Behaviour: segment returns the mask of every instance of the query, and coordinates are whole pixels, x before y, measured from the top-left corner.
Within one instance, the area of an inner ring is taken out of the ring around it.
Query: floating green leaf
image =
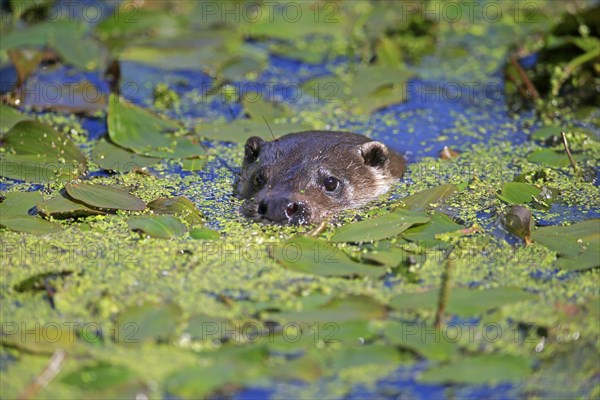
[[[543,141],[548,139],[552,137],[561,138],[561,132],[566,130],[558,126],[547,126],[538,129],[531,135],[531,139]]]
[[[191,238],[198,240],[205,240],[210,241],[219,240],[221,237],[220,233],[211,229],[207,228],[193,228],[195,229],[191,229],[189,233]]]
[[[83,390],[101,390],[122,385],[130,381],[135,378],[135,374],[126,367],[118,366],[102,362],[82,367],[79,369],[70,373],[62,378],[61,382],[71,386],[75,386]]]
[[[510,232],[522,238],[527,242],[530,242],[531,234],[532,214],[526,207],[519,205],[513,205],[507,212],[502,219],[505,228]]]
[[[400,359],[399,353],[395,347],[383,344],[373,344],[356,347],[345,346],[332,354],[333,368],[340,370],[346,368],[371,364],[397,365],[399,363]]]
[[[18,111],[14,108],[0,103],[0,116],[1,114],[0,123],[0,139],[2,133],[6,132],[19,122],[24,121],[31,119],[30,117]]]
[[[427,214],[420,212],[416,212],[399,209],[396,211],[363,221],[358,222],[345,225],[337,229],[331,239],[332,242],[362,242],[378,240],[394,237],[416,224],[422,224],[428,222],[430,219]]]
[[[89,206],[104,209],[113,210],[118,209],[134,211],[140,211],[145,209],[146,205],[142,200],[126,191],[107,186],[95,184],[77,183],[66,183],[65,188],[68,195],[74,199],[82,202]]]
[[[449,291],[447,307],[446,308],[448,313],[464,317],[469,317],[483,314],[489,310],[501,307],[508,304],[537,299],[538,296],[521,290],[517,288],[505,287],[486,290],[480,290],[461,288],[453,288]],[[439,290],[431,290],[426,292],[401,294],[394,297],[390,301],[390,305],[397,310],[422,309],[436,310]]]
[[[115,341],[117,344],[139,344],[149,340],[158,340],[165,339],[173,333],[180,321],[182,311],[179,306],[172,304],[163,304],[146,303],[131,307],[120,313],[116,319]]]
[[[464,226],[457,224],[445,214],[438,212],[433,212],[431,215],[431,219],[428,223],[410,228],[402,233],[402,237],[408,240],[420,243],[428,247],[433,247],[441,242],[434,237],[438,234],[449,232],[453,232],[464,228]]]
[[[29,216],[29,210],[34,207],[39,202],[43,201],[43,197],[39,191],[31,191],[29,192],[9,192],[4,194],[4,198],[0,203],[0,218],[20,216]]]
[[[148,207],[156,213],[159,214],[166,214],[178,216],[189,223],[191,225],[201,225],[205,220],[194,204],[187,197],[182,196],[171,198],[160,198],[148,203]]]
[[[182,169],[188,171],[198,171],[203,170],[207,163],[207,158],[205,157],[196,157],[198,158],[194,158],[184,159],[182,162]]]
[[[143,156],[169,158],[179,158],[192,157],[204,154],[203,147],[187,138],[177,137],[171,133],[182,129],[175,121],[163,119],[140,107],[129,104],[112,93],[109,100],[108,119],[108,130],[111,141],[119,146],[133,151]]]
[[[600,219],[592,219],[567,226],[551,226],[539,228],[532,232],[532,237],[533,241],[543,245],[556,252],[563,257],[559,258],[555,265],[561,268],[571,270],[582,270],[600,266],[600,230]]]
[[[435,366],[423,372],[419,379],[420,381],[430,383],[451,383],[476,384],[508,382],[517,382],[521,381],[531,374],[531,359],[527,357],[505,354],[483,354],[450,362],[439,366]]]
[[[384,331],[384,336],[393,344],[417,353],[426,358],[432,360],[445,360],[450,358],[457,352],[458,346],[449,339],[449,334],[447,335],[441,330],[437,330],[432,326],[428,326],[423,322],[419,323],[399,322],[389,322]]]
[[[33,234],[45,234],[54,233],[62,230],[63,228],[58,224],[36,217],[22,216],[2,217],[0,219],[0,226],[16,231]]]
[[[71,141],[69,137],[60,132],[56,131],[49,126],[33,120],[19,122],[15,125],[2,137],[2,141],[8,152],[0,158],[0,175],[15,179],[37,182],[45,182],[49,180],[72,178],[84,171],[87,163],[86,158],[76,145]]]
[[[456,186],[452,184],[444,184],[439,186],[427,189],[401,199],[400,201],[404,204],[405,208],[415,211],[425,210],[431,208],[439,203],[443,200],[453,195],[458,190]]]
[[[524,204],[533,201],[533,197],[538,195],[542,190],[534,186],[526,183],[516,182],[510,182],[505,184],[500,195],[497,196],[504,201],[511,204]]]
[[[261,120],[257,121],[251,120],[236,120],[228,124],[216,124],[198,125],[196,131],[199,136],[214,140],[225,141],[230,141],[244,143],[250,136],[258,136],[270,140],[271,134],[267,125]],[[292,132],[297,132],[312,129],[311,125],[303,124],[270,124],[274,137],[276,138]]]
[[[384,268],[375,267],[362,264],[353,261],[344,253],[336,247],[327,242],[318,239],[300,236],[295,238],[290,239],[279,245],[270,248],[270,256],[286,269],[301,273],[328,276],[367,276],[373,278],[381,276],[386,272]]]
[[[104,140],[100,140],[93,147],[91,155],[91,159],[103,169],[108,171],[112,171],[124,173],[137,169],[139,169],[154,165],[160,162],[160,158],[141,156],[132,152],[112,144]]]
[[[183,235],[187,230],[186,226],[180,222],[178,218],[171,215],[157,215],[153,216],[138,216],[130,217],[127,221],[128,226],[133,230],[140,231],[151,237],[157,238],[170,239]]]
[[[85,216],[106,214],[108,212],[97,209],[91,208],[84,204],[73,200],[65,191],[61,191],[61,194],[46,201],[40,202],[36,205],[38,212],[45,217],[62,218],[85,217]]]
[[[546,166],[558,168],[564,167],[570,165],[570,162],[566,153],[562,151],[557,152],[549,149],[543,149],[532,152],[527,158],[527,160],[533,163],[538,163]],[[583,155],[579,154],[572,154],[574,160],[579,161],[583,160]]]
[[[303,323],[310,325],[316,323],[339,323],[351,321],[359,321],[377,319],[382,319],[387,316],[387,312],[384,306],[375,300],[367,296],[358,295],[341,298],[336,298],[316,309],[299,312],[283,312],[271,315],[272,317],[286,322]]]

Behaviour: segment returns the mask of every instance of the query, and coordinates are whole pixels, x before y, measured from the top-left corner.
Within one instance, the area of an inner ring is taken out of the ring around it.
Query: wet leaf
[[[61,225],[42,219],[38,217],[20,216],[6,217],[2,216],[0,219],[0,225],[14,231],[35,234],[45,234],[54,233],[62,230],[63,229]]]
[[[535,196],[539,195],[542,190],[534,186],[526,183],[516,182],[508,182],[510,183],[505,183],[501,194],[497,196],[502,200],[510,204],[523,204],[531,202]]]
[[[428,209],[433,207],[445,199],[453,195],[458,189],[454,184],[444,184],[439,186],[427,189],[401,199],[400,200],[404,205],[404,207],[414,211],[419,211]]]
[[[250,136],[259,136],[266,140],[272,139],[268,126],[261,120],[257,121],[251,120],[236,120],[228,124],[209,124],[197,126],[196,132],[199,136],[214,140],[225,141],[230,141],[244,143]],[[299,124],[270,124],[274,137],[277,138],[292,132],[298,132],[312,129],[311,125]]]
[[[449,314],[457,315],[463,317],[469,317],[483,314],[489,310],[501,307],[508,304],[537,299],[538,296],[521,290],[517,288],[506,287],[484,290],[480,290],[461,288],[452,288],[449,292],[447,305],[446,309]],[[423,309],[436,310],[439,290],[429,290],[429,291],[417,293],[408,293],[397,295],[390,300],[390,304],[393,308],[398,310]]]
[[[384,335],[390,342],[403,348],[417,353],[425,358],[438,361],[448,359],[457,353],[458,345],[448,339],[450,334],[444,334],[443,331],[437,330],[432,326],[428,326],[423,322],[418,323],[402,322],[389,322],[385,328]]]
[[[14,108],[0,103],[0,116],[1,114],[0,123],[0,134],[1,134],[7,131],[13,127],[13,126],[22,121],[30,120],[31,118],[25,114],[20,112]],[[0,139],[2,136],[0,135]]]
[[[114,341],[119,344],[140,344],[149,340],[163,340],[169,337],[174,331],[177,325],[180,321],[182,312],[179,306],[172,304],[165,304],[143,303],[145,304],[133,306],[120,313],[116,319],[116,327]]]
[[[238,81],[247,77],[252,74],[258,74],[266,65],[266,60],[257,57],[247,56],[234,56],[222,64],[219,68],[217,73],[222,80],[231,82]]]
[[[270,256],[283,267],[299,273],[327,276],[367,276],[373,278],[381,276],[386,272],[384,268],[375,267],[362,264],[352,261],[350,257],[334,246],[327,242],[318,239],[300,236],[290,239],[279,245],[270,248]]]
[[[396,348],[392,346],[381,344],[370,344],[372,345],[367,345],[355,347],[344,346],[332,355],[333,367],[338,370],[351,367],[372,364],[376,364],[395,365],[399,364],[400,358],[399,354]]]
[[[377,64],[383,66],[392,67],[396,67],[403,64],[402,54],[400,49],[393,40],[384,36],[380,37],[375,49],[375,51],[377,58]]]
[[[272,315],[272,317],[285,322],[310,325],[316,323],[339,323],[351,321],[359,321],[377,319],[383,319],[387,316],[387,312],[384,306],[372,298],[361,295],[356,295],[343,298],[336,298],[316,309],[298,312],[282,312]]]
[[[189,223],[191,225],[200,225],[204,223],[204,218],[193,203],[187,198],[183,196],[171,198],[161,198],[151,201],[147,206],[157,214],[166,214],[178,216]]]
[[[74,177],[85,170],[87,161],[84,155],[68,136],[53,129],[49,126],[36,121],[21,121],[16,124],[2,137],[2,141],[8,152],[0,160],[0,175],[15,179],[37,182],[43,182],[54,179],[63,179],[67,177]]]
[[[87,80],[82,80],[74,84],[71,82],[58,82],[54,84],[52,89],[55,94],[40,96],[25,96],[23,103],[24,107],[31,108],[37,111],[41,110],[46,111],[54,111],[68,113],[82,113],[93,114],[106,109],[107,102],[107,98],[106,94],[101,87]],[[25,93],[36,93],[36,85],[40,85],[38,81],[26,82],[24,89]]]
[[[291,113],[290,109],[283,103],[276,103],[267,101],[262,98],[263,97],[258,95],[254,96],[248,95],[242,100],[244,111],[252,120],[263,121],[263,129],[264,127],[264,121],[261,119],[264,118],[268,121],[272,121],[275,119],[289,116]]]
[[[0,218],[20,216],[29,216],[29,210],[34,207],[39,202],[43,201],[43,197],[39,191],[32,191],[28,192],[9,192],[4,194],[4,198],[0,203]]]
[[[539,129],[534,132],[531,136],[532,140],[544,141],[553,137],[557,138],[561,138],[561,132],[565,130],[564,128],[557,126],[547,126]]]
[[[536,229],[532,234],[533,241],[545,246],[556,252],[561,256],[554,265],[560,268],[570,270],[581,270],[588,269],[600,266],[600,219],[592,219],[567,226],[549,226]]]
[[[435,366],[423,372],[419,379],[420,381],[430,383],[458,383],[478,385],[486,383],[517,382],[521,381],[531,374],[531,360],[527,357],[504,354],[483,354],[450,362],[439,366]]]
[[[322,358],[320,355],[309,352],[308,354],[302,357],[293,359],[287,362],[283,365],[274,367],[271,373],[272,377],[279,380],[283,380],[296,381],[300,380],[306,382],[313,382],[319,379],[325,372],[323,364],[320,360]]]
[[[134,379],[136,375],[126,367],[100,362],[99,363],[82,367],[64,376],[60,381],[68,385],[77,387],[83,390],[101,390],[122,385]]]
[[[108,121],[108,130],[111,141],[119,146],[133,151],[138,154],[151,157],[174,158],[180,158],[191,157],[204,154],[203,147],[187,138],[177,137],[167,132],[178,131],[181,127],[174,121],[163,119],[140,107],[129,104],[112,93],[109,100]]]
[[[269,370],[266,365],[267,353],[265,347],[254,345],[225,348],[212,353],[201,354],[203,365],[188,366],[177,371],[169,376],[164,383],[167,393],[187,398],[204,398],[227,384],[232,385],[241,385],[252,383],[255,379],[268,376]]]
[[[234,332],[241,336],[242,334],[239,329],[240,325],[234,321],[229,320],[224,318],[214,317],[206,315],[196,315],[190,319],[186,328],[185,327],[185,332],[191,336],[193,340],[196,340],[206,342],[222,340]]]
[[[140,231],[151,237],[157,238],[170,239],[183,235],[187,230],[186,226],[180,222],[178,218],[170,215],[160,215],[156,216],[140,216],[130,217],[127,221],[128,226],[133,230]]]
[[[557,152],[549,149],[543,149],[532,152],[527,158],[527,160],[534,163],[538,163],[546,166],[558,168],[569,166],[570,162],[566,153],[562,151]],[[580,154],[572,154],[574,161],[582,161],[584,156]]]
[[[441,242],[435,238],[439,233],[453,232],[464,228],[464,226],[456,223],[445,214],[438,212],[431,212],[431,220],[425,224],[413,227],[402,233],[402,237],[410,241],[418,242],[429,248],[432,247]]]
[[[45,217],[62,218],[72,218],[106,214],[106,212],[98,209],[91,208],[84,204],[73,200],[65,191],[61,191],[61,194],[46,201],[40,202],[36,205],[38,212]]]
[[[26,336],[20,329],[21,325],[14,322],[7,321],[3,325],[3,333],[0,337],[0,341],[4,346],[16,348],[28,353],[49,355],[60,349],[67,351],[69,354],[76,355],[85,351],[81,343],[76,336],[75,330],[71,328],[66,324],[59,322],[43,324],[33,324],[29,327]]]
[[[188,171],[198,171],[203,170],[207,163],[207,158],[205,157],[200,157],[198,158],[194,158],[184,159],[182,162],[182,169]]]
[[[401,263],[405,262],[406,258],[408,257],[408,253],[400,249],[393,248],[388,250],[383,250],[379,249],[371,251],[361,254],[361,258],[378,264],[392,268],[398,267]]]
[[[422,212],[416,212],[399,209],[396,211],[363,221],[358,222],[345,225],[337,229],[331,239],[332,242],[362,242],[378,240],[394,237],[398,235],[414,225],[428,222],[430,219],[428,215]]]
[[[221,237],[220,233],[211,229],[207,228],[193,228],[195,229],[191,229],[189,233],[191,238],[198,240],[205,240],[210,241],[219,240]]]
[[[89,206],[104,209],[111,210],[119,209],[133,211],[140,211],[145,209],[146,205],[142,200],[126,191],[107,186],[97,184],[75,183],[66,183],[65,188],[68,195],[74,199],[82,202]]]
[[[112,144],[104,140],[100,140],[93,147],[91,155],[91,159],[103,169],[109,171],[119,172],[123,173],[155,165],[161,161],[160,158],[140,156],[132,152]]]

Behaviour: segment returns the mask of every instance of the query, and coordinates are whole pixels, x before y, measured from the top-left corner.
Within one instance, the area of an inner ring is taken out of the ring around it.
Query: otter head
[[[242,208],[244,215],[261,221],[284,224],[303,224],[317,222],[343,209],[359,207],[389,190],[391,183],[401,176],[404,166],[402,157],[391,151],[383,144],[360,135],[344,132],[310,131],[290,134],[276,140],[268,142],[254,136],[247,140],[242,168],[237,184],[237,195],[246,200]]]

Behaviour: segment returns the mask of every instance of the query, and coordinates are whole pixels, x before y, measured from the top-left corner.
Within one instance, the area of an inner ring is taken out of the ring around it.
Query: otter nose
[[[257,211],[261,216],[271,221],[278,222],[291,221],[299,214],[303,206],[299,203],[282,197],[269,197],[260,201]]]

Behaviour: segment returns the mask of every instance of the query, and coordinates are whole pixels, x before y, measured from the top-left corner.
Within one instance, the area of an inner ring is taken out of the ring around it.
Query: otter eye
[[[265,184],[266,182],[266,178],[262,172],[260,172],[256,174],[254,178],[254,188],[257,190],[261,189]]]
[[[332,192],[336,190],[339,186],[339,180],[334,177],[330,177],[326,178],[323,184],[324,187],[327,192]]]

